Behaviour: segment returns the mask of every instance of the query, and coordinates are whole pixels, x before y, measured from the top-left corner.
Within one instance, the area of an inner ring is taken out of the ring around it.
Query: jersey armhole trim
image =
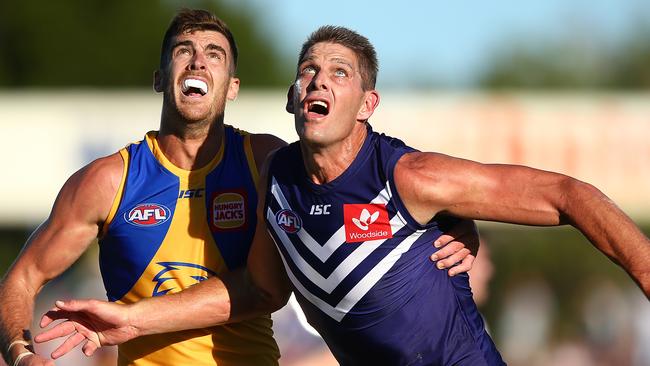
[[[123,162],[123,170],[121,179],[116,195],[113,200],[111,208],[102,228],[102,231],[100,237],[104,237],[108,231],[109,227],[113,220],[121,202],[122,198],[128,170],[129,166],[129,154],[127,149],[125,147],[118,152],[122,158]]]
[[[394,180],[394,170],[400,158],[409,153],[416,152],[418,151],[414,149],[407,149],[393,153],[388,160],[386,167],[386,172],[391,193],[395,207],[405,222],[406,225],[412,229],[418,231],[427,230],[437,226],[438,223],[432,222],[422,225],[413,218],[403,202],[400,196]]]
[[[245,153],[248,163],[249,169],[256,185],[259,180],[259,173],[252,148],[251,141],[251,134],[245,134],[243,144]]]

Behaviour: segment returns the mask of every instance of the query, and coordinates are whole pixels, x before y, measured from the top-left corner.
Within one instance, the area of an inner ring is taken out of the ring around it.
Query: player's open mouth
[[[207,83],[201,80],[192,78],[188,78],[183,80],[182,85],[182,91],[184,95],[189,96],[199,97],[204,95],[208,93],[208,88]]]
[[[313,100],[315,101],[310,101],[307,106],[307,110],[310,115],[314,115],[316,117],[320,117],[327,116],[329,112],[329,108],[328,104],[324,101],[318,100]]]

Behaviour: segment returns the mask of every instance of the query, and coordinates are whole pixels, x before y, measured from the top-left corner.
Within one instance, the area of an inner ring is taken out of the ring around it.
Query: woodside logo
[[[392,233],[389,220],[388,213],[384,204],[344,204],[344,221],[346,240],[349,243],[392,238]]]

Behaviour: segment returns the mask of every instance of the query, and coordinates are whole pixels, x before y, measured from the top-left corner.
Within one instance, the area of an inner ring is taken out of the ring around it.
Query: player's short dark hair
[[[224,35],[228,41],[232,54],[232,60],[230,60],[230,73],[234,74],[237,66],[238,52],[234,37],[227,24],[209,11],[198,9],[181,9],[172,20],[165,33],[162,44],[160,60],[160,69],[164,69],[171,57],[171,51],[173,39],[177,36],[186,33],[192,33],[196,31],[215,31]]]
[[[375,88],[376,81],[378,70],[378,64],[376,52],[373,46],[367,38],[354,31],[344,27],[339,26],[325,25],[313,32],[303,44],[301,50],[298,60],[298,65],[302,62],[306,54],[311,47],[318,43],[325,42],[329,42],[342,45],[354,51],[358,59],[362,81],[362,86],[364,90],[371,90]]]

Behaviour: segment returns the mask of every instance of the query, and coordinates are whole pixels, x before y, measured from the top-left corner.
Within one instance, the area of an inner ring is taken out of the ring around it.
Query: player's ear
[[[294,114],[294,99],[293,101],[295,91],[294,90],[295,86],[295,82],[294,84],[290,85],[288,89],[287,96],[287,102],[285,108],[288,113],[293,114]]]
[[[154,91],[158,92],[162,92],[163,90],[163,83],[162,79],[161,72],[158,68],[154,73],[153,81],[153,85]]]
[[[237,98],[240,84],[240,79],[233,77],[231,77],[227,95],[227,99],[231,101],[235,100]]]
[[[378,105],[380,100],[379,93],[375,90],[365,91],[364,101],[359,111],[357,116],[357,120],[365,121],[369,119],[374,112]]]

